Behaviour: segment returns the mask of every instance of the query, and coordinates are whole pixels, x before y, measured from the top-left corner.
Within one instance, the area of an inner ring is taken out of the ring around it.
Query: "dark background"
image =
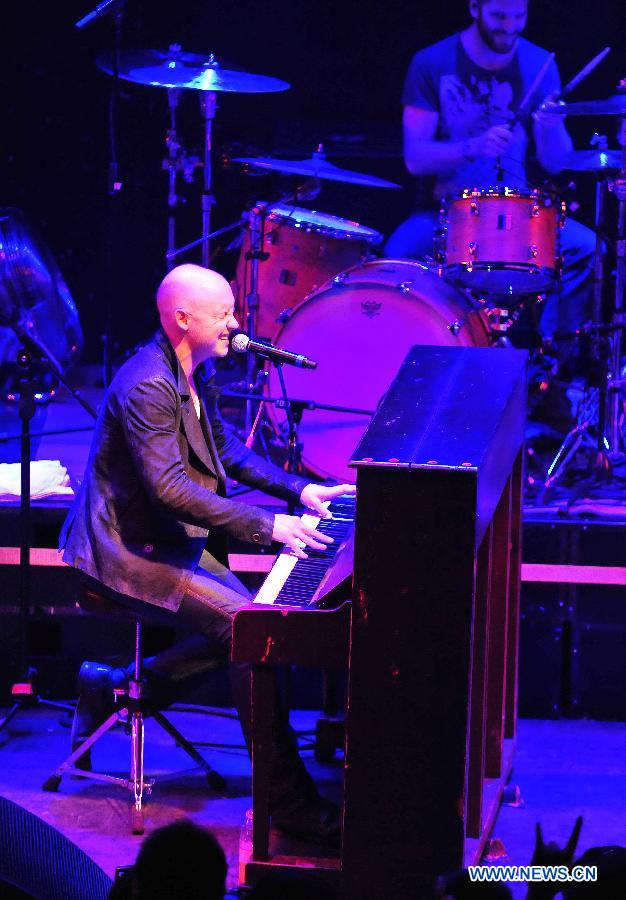
[[[389,233],[410,209],[414,191],[401,163],[400,96],[405,70],[414,51],[466,25],[468,18],[466,2],[433,3],[398,0],[367,4],[345,0],[266,0],[149,2],[128,0],[123,30],[124,47],[163,48],[177,41],[188,51],[216,53],[224,65],[289,80],[293,88],[282,94],[246,95],[222,94],[215,126],[214,228],[237,218],[248,200],[274,197],[276,191],[291,185],[275,176],[245,177],[238,166],[221,165],[222,156],[260,153],[299,158],[310,155],[317,141],[324,140],[332,162],[402,182],[404,191],[391,192],[326,183],[314,206]],[[74,295],[87,337],[86,359],[99,360],[106,294],[112,295],[115,335],[121,352],[146,336],[154,326],[152,295],[163,273],[166,241],[166,175],[161,168],[167,119],[167,91],[122,82],[118,152],[124,189],[118,199],[114,273],[107,264],[107,219],[108,105],[111,79],[96,68],[94,58],[112,43],[112,17],[106,17],[84,32],[77,31],[72,23],[95,6],[94,0],[67,0],[51,4],[25,0],[3,4],[3,128],[0,162],[0,204],[21,207],[51,247]],[[572,100],[608,96],[626,73],[624,8],[620,2],[532,0],[526,37],[556,52],[564,83],[606,44],[613,52],[577,91]],[[201,152],[202,132],[197,93],[187,90],[181,100],[179,129],[187,144]],[[182,189],[187,202],[180,212],[179,243],[200,235],[199,189],[201,175],[198,171],[195,184]],[[585,147],[594,129],[605,131],[615,147],[615,119],[569,119],[576,146]],[[589,176],[578,179],[579,218],[592,221],[593,185]],[[230,277],[237,252],[219,249],[213,265]],[[180,260],[200,261],[198,250]]]

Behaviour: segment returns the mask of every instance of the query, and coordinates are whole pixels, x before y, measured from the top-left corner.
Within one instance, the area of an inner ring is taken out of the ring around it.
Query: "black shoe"
[[[78,678],[78,699],[71,730],[71,744],[72,752],[110,716],[114,709],[114,689],[126,683],[127,677],[123,669],[115,669],[103,664],[87,661],[82,664]],[[87,770],[91,769],[90,749],[76,761],[76,767]]]
[[[289,836],[306,842],[335,847],[340,847],[341,817],[339,806],[320,796],[313,800],[307,800],[275,811],[272,815],[272,826],[277,830]]]

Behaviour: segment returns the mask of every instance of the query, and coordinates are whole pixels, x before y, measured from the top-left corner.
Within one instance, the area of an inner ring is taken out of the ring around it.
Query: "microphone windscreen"
[[[246,352],[250,339],[245,333],[237,332],[231,339],[231,348],[236,352],[241,353]]]

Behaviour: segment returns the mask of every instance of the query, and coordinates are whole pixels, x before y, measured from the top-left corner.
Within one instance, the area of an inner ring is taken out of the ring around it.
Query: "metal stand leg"
[[[202,200],[202,265],[208,268],[210,263],[210,244],[209,237],[211,230],[211,209],[214,202],[212,191],[212,124],[217,108],[217,94],[213,91],[207,91],[202,93],[201,102],[205,125],[204,168],[204,176]]]
[[[131,829],[133,834],[144,834],[144,820],[142,806],[144,779],[144,726],[143,715],[141,711],[137,711],[132,714],[131,725],[131,778],[134,794],[134,806],[131,812]]]
[[[144,768],[145,717],[152,715],[157,723],[188,755],[202,770],[210,787],[217,791],[223,791],[226,783],[223,777],[211,767],[192,745],[159,710],[155,709],[145,697],[145,683],[142,678],[143,659],[141,622],[136,622],[135,634],[134,677],[129,681],[128,692],[123,708],[116,711],[104,722],[72,753],[61,764],[42,786],[45,791],[57,791],[64,773],[68,773],[84,778],[111,783],[132,790],[134,801],[131,811],[131,829],[133,834],[144,834],[143,794],[151,794],[155,778],[145,780]],[[122,721],[130,722],[131,747],[130,776],[126,779],[77,767],[80,759],[89,753],[92,746],[116,724]]]

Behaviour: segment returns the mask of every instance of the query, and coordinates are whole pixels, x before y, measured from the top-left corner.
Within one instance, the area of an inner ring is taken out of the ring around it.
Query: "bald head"
[[[162,281],[157,292],[157,303],[161,325],[178,354],[192,354],[196,364],[212,356],[224,356],[228,351],[228,335],[238,324],[234,316],[234,301],[232,291],[226,279],[216,272],[194,264],[184,264],[171,270]]]
[[[195,264],[185,264],[172,269],[165,277],[157,290],[157,303],[161,324],[169,335],[169,327],[176,324],[176,311],[180,309],[192,315],[197,314],[198,308],[220,303],[225,299],[232,303],[232,292],[226,279],[216,272]]]

